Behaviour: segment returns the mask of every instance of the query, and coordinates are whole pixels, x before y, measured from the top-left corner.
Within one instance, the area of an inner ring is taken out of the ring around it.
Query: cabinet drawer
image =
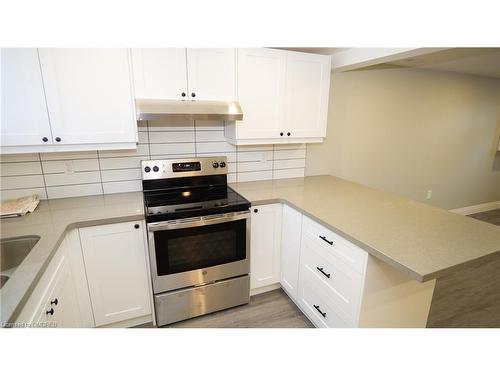
[[[315,244],[318,251],[330,255],[339,261],[344,263],[355,270],[359,273],[364,273],[368,254],[363,250],[343,238],[332,231],[304,216],[303,227],[303,238],[308,235]]]
[[[299,292],[299,303],[305,313],[317,327],[330,328],[346,328],[354,326],[343,320],[333,307],[331,302],[325,293],[322,293],[322,288],[308,273],[300,275]]]
[[[363,275],[355,271],[344,263],[336,260],[332,255],[325,252],[315,244],[313,239],[307,234],[303,241],[300,274],[304,274],[317,281],[321,286],[324,293],[332,303],[340,315],[346,320],[356,322],[363,288]]]

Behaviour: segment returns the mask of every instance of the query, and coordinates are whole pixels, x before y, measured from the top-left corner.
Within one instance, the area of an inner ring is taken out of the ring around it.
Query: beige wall
[[[415,69],[389,68],[332,74],[327,137],[324,143],[307,145],[306,175],[330,174],[449,209],[500,200],[500,152],[496,151],[500,134],[500,79],[491,79],[472,76]],[[426,191],[433,190],[431,200],[425,200]]]

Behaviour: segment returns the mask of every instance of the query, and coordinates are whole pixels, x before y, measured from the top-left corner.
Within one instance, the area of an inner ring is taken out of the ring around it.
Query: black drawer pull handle
[[[331,245],[335,244],[334,243],[334,242],[327,239],[326,238],[325,236],[321,236],[320,234],[319,238]]]
[[[331,274],[329,273],[325,273],[323,268],[322,267],[320,268],[321,267],[316,267],[317,269],[318,270],[325,276],[328,278],[330,278]]]
[[[50,310],[46,311],[46,315],[53,315],[54,314],[54,310],[52,307]]]
[[[316,310],[324,317],[326,317],[327,314],[322,312],[319,307],[319,305],[313,305]]]
[[[52,305],[56,305],[57,307],[58,303],[58,298],[56,298],[49,303]]]

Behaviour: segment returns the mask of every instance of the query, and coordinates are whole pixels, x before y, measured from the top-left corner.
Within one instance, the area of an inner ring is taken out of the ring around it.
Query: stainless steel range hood
[[[137,120],[141,121],[156,120],[225,120],[234,121],[243,119],[243,114],[239,103],[234,101],[207,101],[201,100],[191,101],[187,100],[183,101],[179,100],[151,99],[136,99],[136,108]]]

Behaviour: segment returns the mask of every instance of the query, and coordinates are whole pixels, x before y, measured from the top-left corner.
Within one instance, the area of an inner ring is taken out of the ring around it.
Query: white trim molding
[[[469,215],[482,212],[490,211],[496,209],[500,209],[500,201],[492,201],[494,202],[489,202],[472,206],[465,207],[448,210],[451,212],[464,215]]]

